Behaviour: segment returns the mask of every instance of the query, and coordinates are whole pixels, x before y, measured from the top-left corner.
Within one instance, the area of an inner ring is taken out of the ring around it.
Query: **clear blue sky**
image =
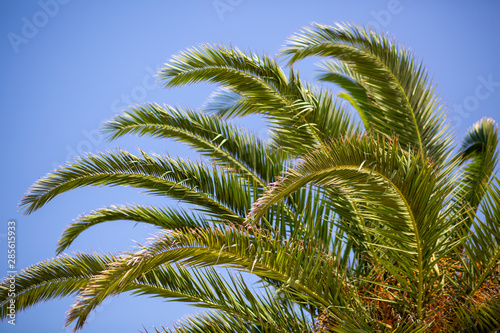
[[[135,153],[138,146],[147,151],[197,158],[194,154],[177,143],[129,137],[109,143],[97,132],[100,124],[128,105],[150,101],[198,108],[214,87],[202,85],[166,91],[159,88],[152,76],[157,67],[184,48],[204,42],[219,42],[274,55],[288,36],[312,22],[327,24],[349,20],[364,25],[369,23],[387,31],[416,52],[417,57],[425,62],[449,108],[459,139],[475,121],[486,116],[500,120],[500,2],[490,1],[336,1],[191,0],[185,1],[153,0],[149,1],[3,0],[0,5],[0,52],[2,131],[0,223],[0,277],[7,273],[7,220],[17,220],[17,262],[20,269],[54,256],[57,240],[66,225],[83,212],[113,204],[161,202],[129,189],[89,188],[64,194],[30,216],[23,216],[17,209],[18,202],[30,185],[37,179],[80,152],[95,152],[120,147]],[[160,300],[122,295],[101,306],[81,332],[134,332],[170,324],[195,309],[175,303],[166,303]],[[124,251],[134,246],[134,241],[142,242],[156,230],[127,222],[116,222],[97,226],[82,235],[68,251]],[[3,321],[0,327],[1,332],[71,332],[63,327],[66,311],[74,299],[66,298],[45,303],[17,314],[15,327]],[[309,64],[303,67],[302,77],[314,79],[314,68]],[[259,134],[265,134],[260,123],[253,120],[245,123]]]

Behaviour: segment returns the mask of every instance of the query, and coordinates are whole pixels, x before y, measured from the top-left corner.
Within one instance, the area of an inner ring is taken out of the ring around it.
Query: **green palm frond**
[[[151,104],[138,107],[134,107],[129,111],[115,117],[104,125],[104,129],[113,139],[128,134],[133,134],[163,138],[172,138],[189,145],[202,154],[225,168],[250,178],[263,187],[273,180],[276,175],[280,174],[286,164],[288,157],[279,151],[272,151],[261,139],[238,126],[229,123],[219,117],[212,115],[207,115],[188,109],[184,110],[168,106],[162,107],[155,104]]]
[[[463,163],[467,163],[463,169],[461,177],[457,181],[457,189],[454,195],[457,207],[465,207],[470,208],[473,214],[476,212],[485,194],[489,187],[490,178],[495,170],[498,160],[498,127],[492,119],[485,118],[473,125],[464,138],[462,144],[461,148],[456,158]],[[471,224],[470,219],[467,225]]]
[[[323,308],[343,302],[338,288],[347,287],[342,285],[341,280],[336,274],[336,266],[328,252],[321,251],[317,243],[310,241],[284,241],[278,236],[265,236],[262,232],[255,235],[240,228],[227,228],[174,231],[159,233],[151,243],[135,252],[123,257],[100,275],[95,277],[92,283],[87,286],[70,312],[69,321],[77,320],[77,328],[83,324],[90,311],[110,295],[124,290],[130,282],[157,267],[174,263],[198,267],[220,265],[252,273],[264,278],[280,282],[278,291],[291,295],[299,304],[312,305],[318,308]]]
[[[169,157],[151,156],[143,152],[142,158],[123,151],[119,151],[106,154],[90,154],[75,161],[64,167],[49,174],[35,183],[21,202],[21,206],[28,214],[41,207],[57,195],[79,187],[104,185],[113,186],[121,185],[139,188],[150,194],[166,196],[199,206],[199,209],[213,215],[233,221],[242,221],[245,213],[250,206],[250,190],[245,188],[246,183],[229,174],[221,174],[214,168],[210,169],[202,165],[180,159],[176,161]]]
[[[291,206],[295,214],[296,218],[290,232],[291,237],[297,239],[304,237],[314,238],[322,242],[326,246],[330,245],[333,239],[336,216],[333,208],[330,203],[330,193],[321,189],[310,186],[302,189],[292,194]]]
[[[308,329],[309,321],[283,301],[276,297],[268,287],[261,291],[261,295],[257,294],[255,290],[249,288],[241,276],[236,277],[229,273],[227,278],[212,267],[189,270],[182,266],[175,266],[165,265],[154,269],[142,275],[133,285],[133,294],[161,297],[168,301],[180,301],[187,302],[195,306],[213,309],[223,313],[230,314],[232,318],[239,319],[239,322],[258,327],[264,331],[281,332],[290,332],[299,329]]]
[[[144,274],[129,284],[125,290],[137,295],[148,295],[156,297],[162,297],[168,301],[181,301],[191,303],[196,306],[207,307],[230,313],[237,317],[241,318],[241,322],[253,322],[256,326],[286,332],[286,327],[293,322],[300,322],[300,316],[288,307],[284,306],[278,299],[274,299],[271,292],[267,292],[266,298],[258,297],[253,290],[249,289],[243,279],[231,276],[229,281],[212,268],[199,268],[191,273],[185,268],[181,266],[161,266]],[[5,318],[8,313],[7,307],[11,299],[15,299],[17,310],[23,310],[40,302],[75,294],[89,283],[91,278],[104,270],[120,257],[91,254],[78,254],[72,257],[65,256],[35,265],[21,272],[16,278],[16,298],[9,297],[9,280],[3,281],[0,286],[1,306],[1,318]],[[302,328],[306,329],[309,322],[302,317]]]
[[[251,112],[254,108],[252,101],[243,97],[241,94],[224,86],[220,86],[213,92],[210,95],[201,108],[205,113],[214,114],[223,119],[242,117],[251,114]]]
[[[300,80],[297,73],[291,71],[289,78],[273,59],[265,55],[247,54],[237,49],[220,46],[203,45],[198,48],[189,49],[175,57],[161,70],[159,75],[167,87],[203,82],[217,83],[224,87],[209,99],[210,110],[221,106],[221,116],[241,116],[254,113],[261,114],[270,121],[271,129],[271,139],[275,147],[294,154],[300,154],[321,144],[324,139],[334,133],[351,133],[355,131],[346,112],[338,105],[332,102],[330,94],[304,84]],[[323,133],[318,126],[329,129],[327,133]],[[240,99],[236,100],[239,94]]]
[[[76,295],[80,290],[86,286],[93,276],[104,270],[108,264],[115,261],[118,258],[112,255],[89,254],[82,253],[72,256],[63,256],[45,261],[34,265],[20,272],[14,277],[15,283],[15,295],[11,294],[9,277],[0,282],[0,319],[5,319],[9,313],[8,306],[12,299],[15,301],[16,310],[21,311],[38,303],[71,295]]]
[[[215,311],[208,313],[203,313],[190,316],[181,322],[174,324],[172,329],[162,328],[161,330],[157,328],[155,330],[156,333],[209,333],[231,333],[236,331],[244,333],[248,332],[249,333],[266,332],[266,331],[257,326],[241,320],[236,317],[231,316],[221,311]],[[273,330],[268,330],[268,332],[276,332]]]
[[[402,150],[397,142],[367,137],[357,137],[350,139],[333,141],[331,145],[304,157],[295,170],[290,170],[285,178],[275,184],[273,188],[254,204],[250,216],[257,222],[268,207],[307,184],[312,183],[322,186],[337,188],[359,207],[361,222],[360,230],[365,233],[369,241],[371,258],[383,266],[398,282],[402,291],[412,296],[415,304],[400,301],[407,306],[415,306],[417,316],[421,318],[423,306],[429,299],[431,295],[429,291],[436,278],[433,274],[436,262],[451,251],[458,242],[444,241],[439,237],[452,229],[454,218],[446,219],[441,210],[451,190],[449,187],[440,187],[432,166],[427,162],[415,163],[420,159],[417,155]]]
[[[173,329],[167,329],[163,328],[162,330],[156,329],[155,332],[160,333],[214,333],[225,332],[229,333],[238,332],[258,333],[299,332],[313,332],[310,326],[309,327],[305,321],[299,321],[296,317],[285,322],[285,326],[278,327],[269,325],[272,322],[259,325],[240,320],[236,317],[232,317],[226,313],[219,311],[201,314],[190,316],[182,322],[175,324]]]
[[[497,332],[500,328],[500,295],[497,288],[494,295],[488,295],[489,300],[483,301],[474,301],[470,300],[467,302],[461,304],[457,304],[457,308],[455,311],[457,319],[457,322],[463,323],[461,328],[461,332],[473,333],[488,332]]]
[[[251,92],[256,96],[260,96],[265,99],[265,104],[254,106],[258,108],[264,107],[269,108],[280,108],[288,104],[285,96],[277,92],[289,87],[289,81],[284,72],[278,65],[275,60],[266,55],[247,54],[236,48],[232,47],[228,48],[222,45],[210,45],[206,44],[195,48],[191,48],[173,57],[159,72],[160,80],[165,80],[165,87],[171,87],[202,82],[218,83],[231,88],[238,93]]]
[[[58,242],[57,254],[60,254],[69,247],[80,234],[92,226],[105,222],[123,220],[145,223],[165,229],[197,228],[210,226],[214,223],[224,223],[224,220],[209,220],[202,216],[195,216],[180,208],[173,209],[168,207],[144,206],[134,205],[132,206],[113,206],[102,208],[80,216],[66,228]]]
[[[362,77],[357,73],[352,70],[349,66],[344,63],[340,63],[333,61],[326,60],[318,66],[323,70],[319,73],[318,78],[323,81],[335,83],[339,85],[343,89],[347,91],[338,93],[338,96],[348,101],[357,111],[361,119],[366,130],[370,133],[374,132],[370,124],[369,118],[366,114],[366,109],[369,104],[368,93],[366,89],[361,85]]]
[[[355,25],[339,25],[335,27],[316,24],[307,28],[290,38],[282,53],[290,58],[290,64],[309,56],[325,56],[332,57],[344,67],[329,67],[334,71],[332,75],[323,75],[324,80],[330,78],[351,93],[354,100],[364,111],[362,118],[365,122],[367,129],[375,133],[380,133],[387,137],[397,135],[403,147],[410,145],[419,149],[434,162],[440,165],[450,153],[450,140],[443,116],[443,107],[439,105],[439,100],[422,64],[417,63],[410,52],[387,37]],[[356,73],[345,80],[346,73]],[[337,73],[338,68],[344,69]]]
[[[309,84],[305,84],[301,83],[288,112],[284,115],[278,114],[269,119],[271,126],[270,137],[276,147],[293,147],[294,154],[303,154],[310,150],[318,147],[328,140],[342,136],[351,136],[359,132],[358,128],[353,124],[349,115],[345,108],[333,95],[330,91],[324,88],[319,88]],[[295,80],[299,80],[297,73],[291,77]],[[306,146],[299,151],[299,147],[306,145]]]
[[[472,295],[477,292],[484,286],[484,282],[488,280],[500,280],[500,184],[498,179],[495,175],[495,182],[491,183],[487,190],[482,207],[483,219],[476,218],[472,222],[473,231],[464,246],[464,250],[468,257],[464,264],[466,271],[463,275],[464,283],[469,294]],[[500,294],[500,287],[498,291]]]

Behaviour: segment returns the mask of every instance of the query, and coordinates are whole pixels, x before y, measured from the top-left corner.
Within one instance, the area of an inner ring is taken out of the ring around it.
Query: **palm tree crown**
[[[66,254],[27,268],[16,277],[16,305],[21,310],[49,299],[70,295],[79,295],[66,320],[81,329],[89,313],[110,296],[127,291],[185,302],[211,310],[180,322],[164,332],[354,332],[492,331],[500,329],[500,188],[497,176],[498,142],[497,126],[492,119],[482,119],[471,128],[456,151],[445,117],[445,110],[423,65],[415,60],[413,54],[385,35],[350,24],[327,26],[315,24],[292,36],[281,51],[288,62],[284,68],[268,55],[247,53],[220,45],[204,45],[181,52],[160,70],[158,76],[167,88],[209,81],[219,86],[201,111],[151,104],[136,106],[108,121],[103,130],[113,139],[130,134],[180,140],[204,156],[204,163],[141,152],[134,154],[122,150],[84,156],[36,181],[20,204],[30,214],[63,192],[86,186],[131,186],[153,195],[173,198],[189,205],[180,207],[131,205],[104,207],[82,215],[66,228],[58,244],[57,254],[62,254],[82,232],[98,223],[126,219],[156,226],[161,230],[145,245],[121,254]],[[343,91],[336,94],[325,88],[302,81],[292,64],[312,55],[326,58],[318,79],[336,84]],[[266,142],[230,120],[252,114],[260,115],[269,123],[270,137]],[[0,317],[7,318],[8,281],[0,285]],[[249,287],[240,272],[255,274],[260,280],[259,288]],[[359,114],[359,124],[350,114]]]

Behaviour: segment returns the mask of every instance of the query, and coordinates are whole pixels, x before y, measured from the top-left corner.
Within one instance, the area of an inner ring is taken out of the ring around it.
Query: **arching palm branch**
[[[192,317],[164,332],[358,332],[493,331],[500,328],[500,185],[495,175],[498,158],[498,132],[493,119],[482,119],[468,132],[455,156],[443,109],[423,65],[415,61],[413,55],[386,36],[353,25],[326,26],[314,25],[291,37],[283,51],[290,64],[309,56],[328,57],[319,79],[337,84],[346,91],[338,94],[359,114],[363,124],[352,123],[347,107],[328,90],[302,81],[292,68],[287,75],[273,58],[218,45],[206,45],[184,51],[170,61],[158,74],[167,88],[206,81],[220,85],[201,111],[154,105],[137,106],[107,122],[105,129],[112,139],[129,134],[173,139],[183,142],[204,156],[211,165],[164,156],[118,151],[84,156],[37,181],[20,204],[30,214],[59,194],[83,186],[129,186],[184,202],[194,209],[148,206],[110,206],[82,215],[65,230],[59,242],[58,254],[67,249],[78,235],[94,225],[114,220],[129,220],[150,224],[162,229],[148,244],[118,255],[67,255],[26,268],[16,279],[18,309],[24,309],[44,300],[78,294],[78,299],[70,311],[67,322],[81,328],[90,312],[108,296],[127,291],[181,301],[212,310]],[[258,113],[269,122],[271,135],[268,143],[230,122],[232,118]],[[6,280],[0,286],[0,317],[5,318],[10,299]],[[254,289],[247,286],[239,271],[259,276],[262,287]],[[227,274],[214,266],[227,268]]]

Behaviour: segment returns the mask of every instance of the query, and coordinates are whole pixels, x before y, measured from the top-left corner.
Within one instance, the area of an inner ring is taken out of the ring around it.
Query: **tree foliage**
[[[500,183],[496,176],[498,157],[498,129],[493,119],[484,119],[473,125],[456,150],[445,117],[445,110],[424,66],[406,49],[387,36],[355,25],[326,26],[315,24],[292,36],[281,51],[289,62],[284,68],[269,55],[248,53],[220,45],[204,45],[179,53],[159,71],[159,78],[167,88],[206,82],[219,85],[201,111],[149,104],[133,107],[107,122],[103,130],[113,139],[129,134],[178,140],[204,156],[206,164],[168,156],[120,151],[86,155],[36,181],[20,203],[27,213],[33,213],[59,194],[84,186],[128,186],[138,188],[149,194],[173,198],[192,207],[126,206],[104,207],[78,217],[62,234],[57,251],[62,254],[85,229],[107,221],[128,220],[149,224],[162,229],[147,244],[119,254],[67,254],[26,268],[16,278],[16,305],[22,310],[45,300],[78,294],[66,320],[78,331],[92,311],[108,297],[127,291],[178,301],[209,309],[161,331],[166,332],[403,332],[445,331],[482,332],[500,330]],[[325,58],[319,78],[342,89],[337,93],[301,80],[292,64],[312,55]],[[269,123],[270,139],[265,141],[231,121],[252,114],[260,115]],[[0,286],[0,317],[6,318],[9,300],[7,279]],[[247,286],[243,272],[259,277],[258,288]]]

